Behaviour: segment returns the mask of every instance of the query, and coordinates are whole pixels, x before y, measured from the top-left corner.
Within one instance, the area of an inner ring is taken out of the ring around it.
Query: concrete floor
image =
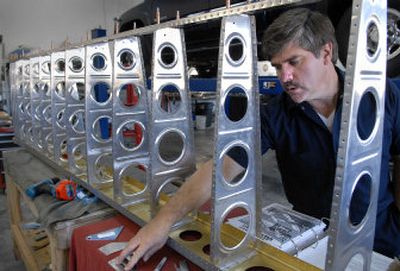
[[[13,254],[9,219],[6,196],[5,194],[0,194],[0,271],[22,271],[26,270],[22,261],[17,261]],[[262,197],[263,206],[276,202],[286,205],[289,205],[284,195],[282,186],[280,180],[280,175],[276,165],[274,152],[270,152],[263,156],[262,163],[262,167],[263,173],[262,177],[263,181],[263,199]],[[212,140],[214,137],[214,129],[210,128],[204,130],[196,130],[195,135],[195,147],[197,160],[204,161],[212,157]],[[23,205],[24,214],[23,214],[25,221],[33,221],[32,217]]]

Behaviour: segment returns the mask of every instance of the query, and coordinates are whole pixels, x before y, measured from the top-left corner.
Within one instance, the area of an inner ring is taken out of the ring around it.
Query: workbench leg
[[[8,183],[7,188],[7,199],[9,211],[10,221],[10,228],[12,229],[13,226],[17,226],[22,222],[22,218],[20,204],[20,194],[17,188],[8,175],[6,175],[6,179]],[[21,255],[19,250],[18,249],[17,243],[15,238],[14,231],[10,231],[12,232],[12,238],[14,255],[17,260],[21,260]]]
[[[17,225],[12,225],[11,228],[13,236],[14,236],[15,242],[19,244],[20,252],[23,261],[27,270],[30,271],[40,271],[38,267],[37,263],[30,248],[29,247],[26,243],[25,238],[22,232],[20,227]]]
[[[57,247],[57,242],[55,234],[50,230],[46,230],[47,235],[49,239],[51,259],[51,267],[52,271],[67,271],[68,269],[68,265],[69,249],[61,249]]]

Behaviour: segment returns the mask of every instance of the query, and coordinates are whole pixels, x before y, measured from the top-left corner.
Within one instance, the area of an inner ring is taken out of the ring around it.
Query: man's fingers
[[[158,247],[154,247],[152,248],[144,254],[143,259],[145,261],[147,261],[155,252],[159,250],[159,248]]]
[[[117,263],[119,264],[123,262],[124,259],[134,251],[137,247],[139,243],[136,238],[127,244],[129,245],[127,246],[123,249],[118,257]]]
[[[144,252],[139,248],[138,247],[130,256],[129,262],[126,266],[125,264],[124,270],[129,271],[127,270],[132,270],[133,268],[143,255]]]

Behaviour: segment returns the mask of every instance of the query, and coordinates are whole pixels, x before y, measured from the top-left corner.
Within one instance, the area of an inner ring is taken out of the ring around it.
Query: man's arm
[[[132,254],[131,260],[124,270],[131,270],[136,263],[142,258],[146,261],[153,254],[163,246],[167,240],[170,229],[175,223],[183,218],[189,212],[202,206],[211,196],[212,178],[213,160],[209,160],[198,169],[180,188],[177,192],[148,224],[141,229],[129,242],[127,246],[121,253],[119,257],[119,262],[122,262],[127,255]],[[226,156],[224,160],[223,167],[224,175],[227,179],[231,179],[239,174],[244,169],[232,159]]]
[[[393,157],[393,164],[394,162],[393,169],[393,174],[394,190],[395,202],[398,209],[400,210],[400,155],[398,155]]]

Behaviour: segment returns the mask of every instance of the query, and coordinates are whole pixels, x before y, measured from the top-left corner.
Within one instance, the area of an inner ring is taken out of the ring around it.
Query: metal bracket
[[[65,123],[67,135],[67,141],[61,143],[62,148],[67,145],[68,164],[71,172],[76,175],[85,175],[87,172],[86,160],[85,107],[85,47],[68,50],[65,52],[65,78],[66,100],[66,108],[57,113],[56,117],[59,123]]]
[[[66,167],[68,162],[67,145],[67,138],[65,116],[66,103],[65,62],[65,51],[61,51],[59,52],[55,52],[51,54],[51,87],[50,85],[51,93],[51,104],[52,116],[53,138],[54,161],[61,166]]]
[[[154,33],[152,91],[150,131],[150,161],[151,181],[150,185],[151,199],[151,213],[154,217],[159,208],[159,199],[161,191],[167,185],[175,181],[182,181],[184,177],[193,172],[195,168],[192,116],[191,115],[191,101],[188,88],[186,56],[184,44],[184,35],[181,29],[166,28],[158,30]],[[164,150],[168,146],[168,155]]]
[[[33,142],[32,126],[31,107],[31,99],[30,94],[31,90],[30,75],[31,71],[30,67],[30,60],[23,60],[22,67],[23,71],[22,80],[22,92],[23,99],[21,107],[21,121],[23,122],[23,126],[21,126],[21,130],[22,140],[31,146]]]
[[[358,0],[353,2],[353,7],[346,72],[341,129],[340,134],[336,173],[330,224],[328,250],[326,262],[326,270],[345,270],[355,257],[362,258],[363,270],[369,270],[373,245],[375,228],[377,203],[380,179],[380,170],[382,150],[382,137],[383,131],[386,70],[386,11],[387,5],[386,1]],[[349,215],[354,191],[358,185],[369,185],[370,191],[369,206],[361,222],[353,221]],[[374,125],[369,134],[360,133],[357,123],[363,116],[375,121]],[[371,31],[376,31],[378,42],[375,52],[368,51],[367,37]],[[369,100],[374,100],[376,111],[369,107],[370,116],[361,115],[363,103]]]
[[[20,60],[14,63],[10,63],[10,86],[12,98],[11,103],[13,121],[13,125],[15,130],[15,136],[18,138],[22,138],[23,120],[22,120],[24,112],[23,93],[24,88],[23,81],[23,64],[24,60]]]
[[[30,76],[30,98],[32,125],[32,138],[31,142],[33,147],[39,151],[43,151],[43,146],[41,134],[42,134],[41,125],[40,107],[41,99],[41,93],[40,95],[41,88],[41,84],[39,76],[40,70],[40,57],[35,57],[30,59],[30,65],[31,69]]]
[[[114,181],[113,186],[114,190],[114,199],[124,206],[133,204],[137,202],[149,199],[149,155],[149,107],[147,91],[145,80],[142,53],[140,39],[136,37],[114,40],[113,101],[113,151]],[[137,188],[144,187],[141,189],[133,190],[131,183]]]
[[[40,56],[39,63],[39,71],[40,93],[40,99],[39,108],[37,109],[40,120],[41,137],[39,140],[42,144],[44,152],[47,156],[52,157],[54,156],[53,144],[52,123],[51,97],[50,75],[51,69],[50,55]]]
[[[217,90],[218,91],[217,114],[215,137],[216,141],[215,146],[212,196],[213,200],[213,206],[211,240],[211,258],[214,264],[223,269],[249,258],[255,250],[250,247],[254,244],[256,237],[256,221],[259,221],[258,191],[260,191],[261,169],[260,138],[259,105],[258,84],[256,74],[256,66],[257,62],[256,47],[255,22],[254,18],[247,15],[238,15],[224,18],[222,22]],[[250,218],[248,231],[242,239],[234,240],[238,237],[223,236],[222,229],[226,217],[237,208],[242,208],[249,214]],[[223,174],[223,160],[229,151],[240,149],[247,157],[247,166],[244,173],[233,180],[227,180]],[[240,94],[247,99],[247,111],[239,120],[230,118],[226,113],[225,107],[230,94]],[[235,47],[238,53],[234,53]]]
[[[93,185],[100,185],[113,182],[112,140],[112,66],[113,64],[109,42],[86,46],[86,95],[85,99],[86,107],[85,113],[86,125],[87,162],[88,178],[89,183]]]

